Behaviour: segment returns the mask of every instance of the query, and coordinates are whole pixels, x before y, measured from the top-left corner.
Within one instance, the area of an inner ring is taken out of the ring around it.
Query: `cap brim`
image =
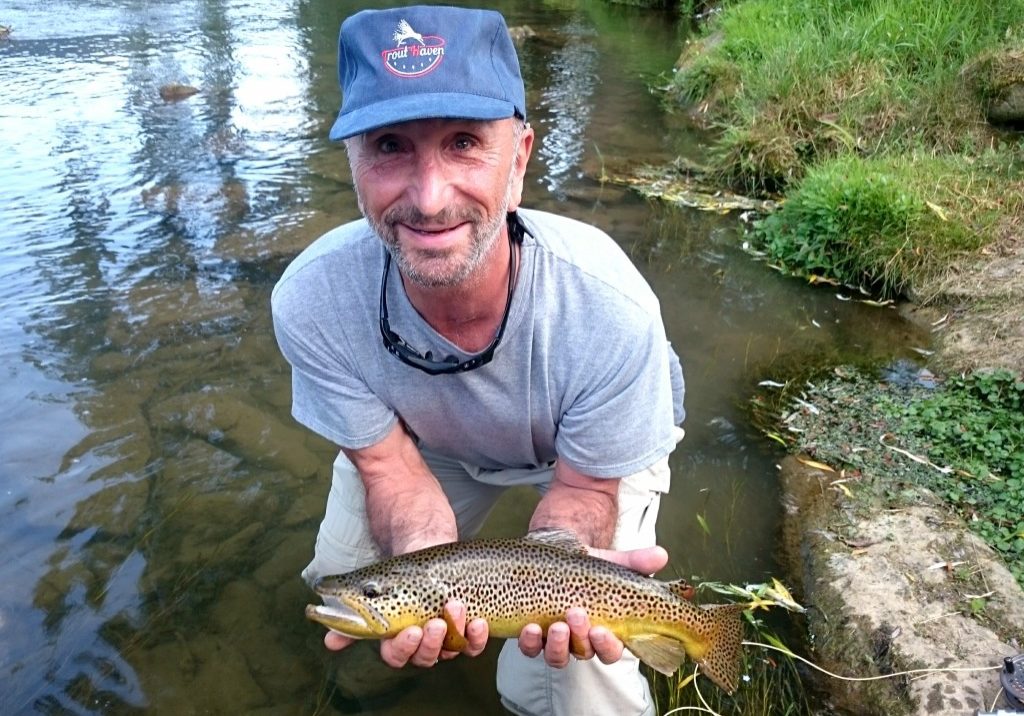
[[[432,94],[413,95],[386,100],[346,113],[343,109],[329,132],[330,140],[337,141],[387,126],[413,120],[437,118],[447,119],[497,120],[514,116],[518,111],[512,102],[490,97],[453,93],[436,93]]]

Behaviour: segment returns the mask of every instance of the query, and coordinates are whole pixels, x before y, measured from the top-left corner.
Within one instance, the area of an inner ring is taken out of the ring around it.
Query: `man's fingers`
[[[616,662],[621,658],[624,648],[624,644],[607,629],[599,626],[591,629],[589,635],[590,643],[596,655],[603,663],[608,664]]]
[[[426,668],[435,665],[439,659],[445,632],[445,622],[440,619],[431,619],[422,629],[417,626],[408,627],[398,634],[395,638],[383,641],[381,645],[381,656],[383,661],[394,668],[401,668],[408,664]]]
[[[416,625],[405,629],[392,639],[382,640],[380,652],[382,660],[392,668],[401,668],[405,666],[416,652],[423,638],[423,630]]]
[[[462,653],[472,656],[480,654],[486,646],[489,634],[487,622],[476,618],[466,626],[466,608],[459,600],[453,600],[445,606],[443,618],[430,619],[422,628],[416,626],[408,627],[392,639],[381,641],[381,659],[394,668],[401,668],[408,663],[422,668],[433,667],[440,659],[450,660]]]
[[[570,652],[579,659],[591,659],[594,655],[594,651],[591,645],[589,636],[591,629],[589,618],[585,610],[578,608],[572,608],[567,611],[566,619],[570,633]]]
[[[468,643],[462,653],[471,656],[476,656],[483,652],[487,644],[489,636],[489,628],[487,622],[481,619],[474,619],[466,626],[465,635]]]
[[[532,624],[525,626],[519,637],[519,647],[523,654],[532,658],[543,652],[546,663],[557,668],[562,668],[568,665],[572,654],[581,659],[589,659],[596,656],[605,664],[616,663],[622,656],[625,646],[609,629],[601,626],[592,626],[585,610],[578,608],[573,608],[567,611],[566,622],[555,622],[549,627],[545,638],[539,625]]]
[[[409,662],[416,666],[427,668],[434,666],[439,660],[446,631],[445,621],[441,619],[431,619],[424,627],[422,640]]]
[[[324,637],[324,641],[325,647],[333,651],[341,650],[353,643],[355,639],[346,636],[334,631],[328,631]]]
[[[518,644],[521,652],[528,657],[533,658],[539,655],[543,649],[543,632],[540,626],[534,623],[526,625],[521,632],[519,637]]]
[[[588,548],[591,555],[616,563],[643,574],[652,574],[664,568],[668,562],[668,555],[665,549],[659,546],[624,551]]]
[[[570,633],[569,626],[564,622],[555,622],[548,628],[546,642],[544,646],[544,657],[547,664],[556,668],[563,668],[568,665],[570,656],[569,651]]]

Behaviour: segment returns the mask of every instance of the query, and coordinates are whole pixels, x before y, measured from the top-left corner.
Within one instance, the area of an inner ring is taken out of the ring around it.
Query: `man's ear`
[[[521,204],[526,172],[535,137],[533,127],[527,124],[520,137],[517,147],[512,180],[513,185],[508,210],[515,211]]]

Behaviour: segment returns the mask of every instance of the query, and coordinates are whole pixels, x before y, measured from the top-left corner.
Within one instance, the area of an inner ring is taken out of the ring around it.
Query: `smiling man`
[[[535,133],[526,121],[525,93],[517,57],[501,14],[482,10],[419,6],[357,13],[343,23],[338,47],[343,106],[329,136],[345,142],[363,219],[337,228],[316,241],[289,266],[272,295],[278,343],[293,368],[293,416],[339,446],[327,507],[305,579],[347,571],[387,556],[474,536],[506,487],[532,484],[542,495],[528,527],[570,529],[598,555],[647,573],[663,568],[668,556],[654,542],[660,496],[669,488],[668,456],[681,436],[683,381],[678,359],[666,339],[658,301],[614,240],[590,225],[520,206]],[[607,629],[591,626],[584,610],[572,609],[544,635],[535,623],[503,647],[498,666],[498,689],[505,707],[520,714],[653,714],[653,704],[637,661]],[[387,665],[428,667],[457,654],[441,650],[446,621],[437,619],[381,643],[381,657]],[[486,621],[467,621],[463,604],[448,604],[449,619],[467,636],[466,655],[478,655],[488,640]],[[346,649],[352,640],[330,631],[324,641],[330,649]],[[570,636],[583,648],[580,657],[570,656]]]

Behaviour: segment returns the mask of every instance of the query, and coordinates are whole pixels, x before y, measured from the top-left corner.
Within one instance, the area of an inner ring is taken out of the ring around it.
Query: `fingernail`
[[[441,625],[435,624],[430,624],[427,628],[427,632],[430,636],[434,637],[441,636],[445,633],[445,627]]]
[[[567,615],[567,621],[571,626],[578,627],[582,625],[584,621],[584,616],[576,612],[569,612]]]
[[[600,645],[605,643],[607,636],[603,631],[591,631],[589,636],[590,640],[593,645]]]

